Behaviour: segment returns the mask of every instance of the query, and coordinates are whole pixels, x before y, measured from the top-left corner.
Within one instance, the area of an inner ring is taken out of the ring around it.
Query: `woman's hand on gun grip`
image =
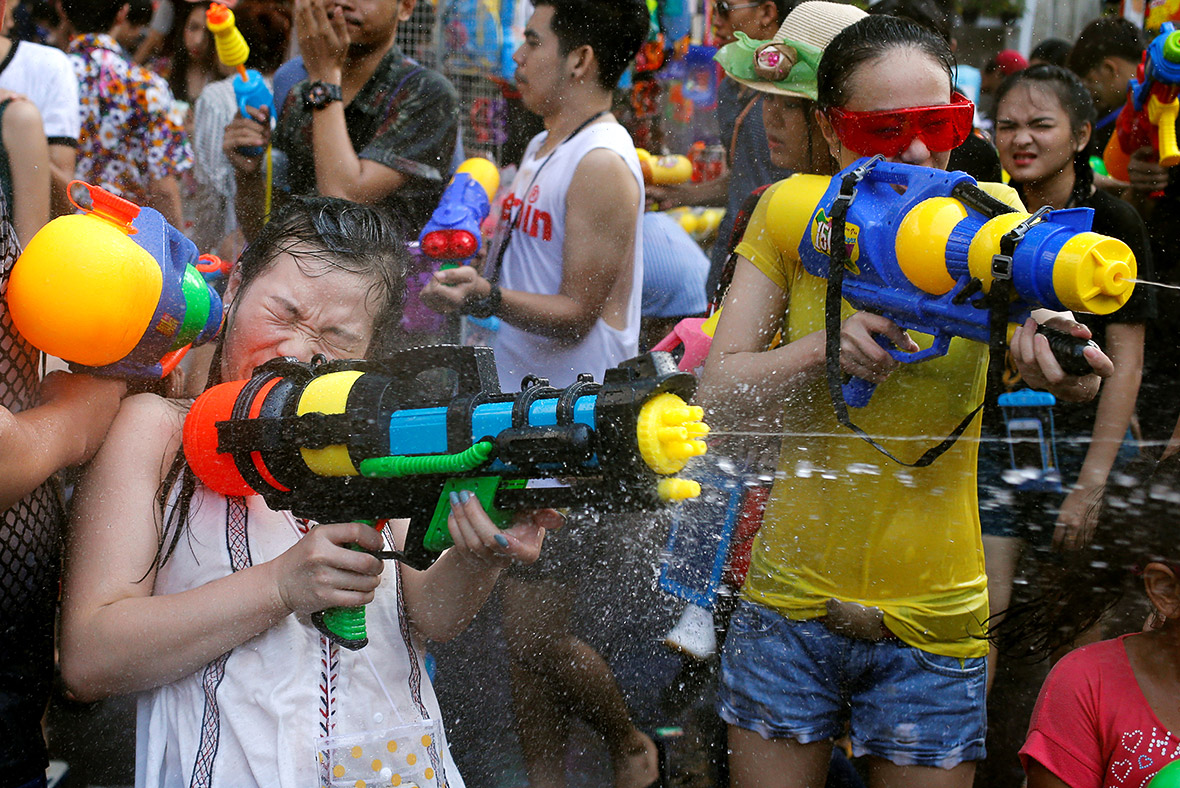
[[[920,349],[910,336],[892,321],[882,316],[867,312],[858,311],[843,321],[841,325],[841,367],[846,373],[876,384],[882,383],[899,364],[877,341],[877,335],[882,335],[904,352],[915,352]]]
[[[1159,163],[1159,154],[1150,147],[1143,147],[1133,153],[1128,162],[1127,168],[1131,187],[1136,190],[1151,193],[1162,190],[1168,185],[1170,170]]]
[[[502,530],[496,527],[486,513],[477,497],[466,491],[452,493],[451,508],[448,524],[454,547],[465,558],[481,568],[503,568],[515,561],[530,565],[539,557],[546,530],[560,528],[564,523],[564,516],[552,509],[516,512],[510,527]]]
[[[1101,385],[1101,378],[1108,377],[1113,373],[1113,362],[1102,351],[1092,347],[1085,350],[1084,354],[1094,371],[1091,375],[1075,376],[1067,374],[1058,362],[1045,337],[1036,333],[1038,325],[1036,321],[1031,318],[1015,330],[1009,345],[1012,358],[1025,384],[1032,388],[1049,391],[1062,400],[1074,402],[1087,402],[1096,395]],[[1091,333],[1087,327],[1075,321],[1059,316],[1046,320],[1045,324],[1083,339],[1091,339]]]
[[[367,551],[378,551],[384,547],[384,539],[374,527],[358,523],[335,523],[316,525],[296,544],[271,562],[278,594],[284,606],[293,613],[305,615],[331,608],[363,605],[372,601],[384,566],[383,562],[367,552],[350,549],[349,545],[355,544]]]

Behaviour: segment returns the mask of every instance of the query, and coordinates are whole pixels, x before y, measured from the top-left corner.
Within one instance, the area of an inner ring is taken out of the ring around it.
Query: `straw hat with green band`
[[[737,40],[723,47],[715,57],[730,77],[759,91],[816,100],[816,71],[825,47],[844,29],[867,15],[863,10],[847,4],[812,0],[800,4],[790,12],[770,41],[752,40],[740,31],[736,33]]]

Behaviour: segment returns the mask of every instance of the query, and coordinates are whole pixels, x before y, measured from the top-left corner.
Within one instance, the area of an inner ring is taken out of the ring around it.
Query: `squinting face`
[[[846,100],[842,108],[854,112],[868,112],[950,104],[952,91],[949,75],[939,61],[930,55],[914,48],[891,49],[879,57],[862,63],[850,75],[844,89]],[[949,159],[950,151],[933,152],[916,135],[906,149],[888,160],[903,163],[945,169]],[[821,125],[832,154],[843,169],[869,153],[852,150],[839,139],[831,125],[821,115]]]
[[[808,117],[814,110],[813,102],[800,98],[768,93],[762,104],[764,122],[771,162],[775,166],[797,172],[810,173],[815,170],[815,160],[826,153],[825,142],[817,124],[808,123]]]
[[[369,346],[379,305],[370,294],[372,281],[365,277],[325,266],[308,254],[299,261],[288,251],[279,254],[270,266],[242,290],[238,281],[231,278],[226,297],[229,308],[222,362],[224,380],[248,379],[255,367],[276,357],[291,356],[308,363],[317,352],[333,359],[363,357]]]
[[[1069,117],[1055,93],[1038,84],[1025,82],[1014,86],[996,107],[995,140],[1002,166],[1010,174],[1013,181],[1020,183],[1037,183],[1053,177],[1071,168],[1074,156],[1087,142],[1072,132]]]

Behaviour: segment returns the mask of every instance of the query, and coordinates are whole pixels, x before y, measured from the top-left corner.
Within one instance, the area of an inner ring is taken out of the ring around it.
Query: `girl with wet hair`
[[[793,202],[790,179],[768,189],[749,223],[706,367],[700,398],[721,430],[782,411],[784,433],[776,478],[752,555],[741,606],[732,618],[723,656],[719,711],[729,725],[730,774],[735,786],[820,786],[824,781],[833,740],[849,730],[854,756],[869,756],[872,785],[969,786],[984,749],[987,597],[974,488],[978,421],[933,464],[919,469],[893,465],[836,421],[824,381],[826,280],[806,273],[794,248],[781,248],[773,241],[777,212]],[[971,103],[952,91],[952,58],[945,40],[911,22],[878,14],[846,28],[828,44],[819,63],[816,121],[841,169],[876,153],[894,162],[944,169],[953,148],[971,132]],[[955,341],[946,357],[901,367],[877,343],[881,335],[903,350],[918,350],[916,339],[888,319],[843,305],[839,364],[843,371],[882,385],[856,421],[887,446],[948,433],[983,399],[987,349],[979,343]],[[1068,379],[1027,324],[1012,338],[1013,356],[1027,378],[1056,388],[1065,396],[1082,397],[1097,384],[1097,375]],[[1020,204],[1012,190],[992,185],[987,190],[1015,206]],[[1099,353],[1090,362],[1107,374],[1109,361]]]
[[[1180,457],[1172,456],[1153,466],[1141,460],[1109,484],[1091,543],[1067,555],[1065,567],[1041,578],[1049,590],[1025,604],[1013,607],[995,633],[1003,654],[1046,657],[1090,629],[1127,595],[1142,587],[1153,610],[1143,632],[1096,643],[1071,651],[1054,666],[1040,692],[1021,755],[1030,788],[1092,788],[1147,784],[1158,770],[1180,757],[1180,712],[1175,701],[1180,695],[1180,471]]]
[[[982,449],[980,483],[981,513],[993,622],[998,621],[1009,601],[1015,567],[1023,542],[1048,549],[1051,535],[1054,548],[1077,549],[1089,541],[1096,501],[1111,471],[1137,450],[1128,438],[1142,376],[1145,323],[1156,316],[1154,291],[1140,286],[1127,304],[1110,316],[1078,315],[1114,363],[1114,371],[1093,403],[1066,403],[1054,408],[1058,465],[1067,493],[1064,498],[1016,492],[1018,506],[1009,505],[1012,493],[1001,477],[1008,464],[1006,444],[991,442]],[[1136,256],[1140,278],[1153,279],[1151,253],[1145,225],[1131,205],[1095,187],[1089,161],[1091,133],[1096,115],[1090,93],[1076,75],[1058,66],[1036,65],[1006,79],[997,91],[995,139],[1001,162],[1028,209],[1092,208],[1093,231],[1125,241]]]
[[[457,544],[423,573],[398,565],[383,576],[384,563],[372,554],[402,544],[406,521],[392,522],[381,531],[359,523],[312,524],[268,508],[260,496],[225,497],[206,488],[182,465],[181,432],[188,405],[142,394],[127,400],[75,498],[63,602],[61,661],[64,680],[80,700],[139,691],[137,785],[352,785],[360,781],[427,786],[462,786],[441,726],[438,705],[424,667],[423,638],[446,640],[467,626],[507,564],[537,559],[543,534],[539,517],[523,516],[509,530],[497,531],[475,499],[452,499],[451,534]],[[377,209],[327,197],[295,200],[269,224],[232,273],[226,290],[226,319],[215,362],[214,381],[248,379],[255,367],[275,357],[357,359],[378,351],[399,315],[405,269],[401,230]],[[316,631],[310,616],[329,607],[367,605],[369,645],[358,652],[343,649]]]

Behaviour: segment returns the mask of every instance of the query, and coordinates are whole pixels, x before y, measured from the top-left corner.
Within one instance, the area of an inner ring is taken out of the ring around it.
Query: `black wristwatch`
[[[491,281],[490,285],[491,289],[487,296],[469,301],[464,306],[462,310],[463,314],[482,319],[494,316],[500,308],[502,297],[501,289],[497,283]]]
[[[310,82],[303,90],[303,99],[306,106],[313,110],[319,110],[324,108],[335,101],[342,101],[342,86],[321,81]]]

